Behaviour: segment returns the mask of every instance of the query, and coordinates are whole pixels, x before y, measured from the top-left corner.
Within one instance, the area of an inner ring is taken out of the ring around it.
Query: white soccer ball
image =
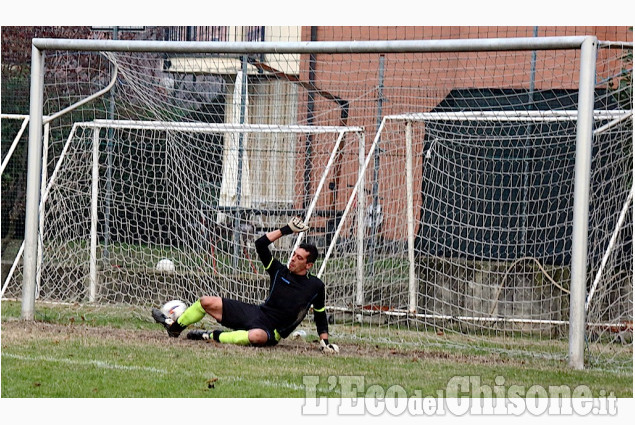
[[[163,259],[162,259],[157,263],[156,268],[159,271],[166,271],[171,272],[175,270],[175,266],[173,262],[169,259],[165,258]]]
[[[166,303],[161,307],[161,311],[165,316],[175,322],[183,313],[186,310],[187,306],[183,301],[179,300],[171,300]]]

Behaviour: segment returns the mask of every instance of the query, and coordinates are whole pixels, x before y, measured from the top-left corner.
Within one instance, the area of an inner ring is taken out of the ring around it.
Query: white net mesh
[[[282,227],[292,216],[305,215],[305,210],[297,207],[304,200],[294,192],[298,140],[311,136],[319,151],[312,156],[318,172],[324,173],[337,141],[350,132],[355,135],[360,129],[341,127],[285,127],[281,126],[205,124],[97,120],[92,123],[78,124],[65,150],[45,204],[43,237],[47,258],[42,264],[41,274],[51,276],[40,284],[40,298],[103,303],[123,302],[138,305],[158,304],[171,297],[192,302],[204,294],[214,294],[254,302],[266,298],[265,274],[255,252],[253,242],[258,234]],[[293,242],[287,239],[276,245],[279,255],[287,255]],[[312,222],[316,223],[331,211],[316,208]],[[325,245],[318,227],[312,232],[311,241]],[[276,149],[262,148],[268,143],[275,143]],[[97,229],[91,238],[91,228]]]
[[[434,341],[442,341],[450,334],[466,334],[500,344],[510,351],[562,351],[562,346],[543,347],[538,341],[565,341],[568,335],[571,240],[575,151],[575,114],[496,112],[474,113],[450,113],[438,112],[389,117],[381,133],[381,171],[371,166],[365,170],[365,233],[362,257],[353,252],[347,257],[328,264],[335,269],[329,282],[341,281],[341,264],[363,258],[363,283],[356,289],[344,284],[340,313],[344,320],[372,324],[383,330],[391,327],[424,330],[420,335]],[[628,215],[632,208],[629,172],[631,159],[620,150],[630,136],[629,112],[596,113],[596,129],[611,128],[595,132],[596,147],[609,157],[599,159],[627,180],[606,181],[606,173],[593,172],[593,199],[603,199],[606,205],[592,204],[590,210],[592,233],[589,238],[589,258],[595,271],[604,256],[610,276],[594,279],[605,283],[599,300],[589,291],[588,339],[593,361],[595,350],[610,354],[617,363],[627,361],[630,357],[632,305],[632,272],[628,236]],[[411,208],[417,237],[411,242],[415,273],[409,270],[407,212]],[[413,164],[412,205],[407,204],[408,185],[405,170],[407,160]],[[348,224],[355,235],[358,217],[352,216]],[[360,280],[352,265],[346,280]],[[416,155],[408,157],[406,147],[409,140]],[[372,191],[374,173],[380,190]],[[612,345],[596,343],[603,338]],[[605,228],[605,235],[599,237],[600,228]],[[614,243],[608,243],[612,232]]]
[[[107,86],[117,68],[117,85],[106,95],[52,122],[48,136],[46,177],[39,290],[40,299],[150,306],[177,297],[190,302],[205,294],[220,294],[257,303],[266,297],[267,283],[251,243],[260,233],[284,225],[293,214],[304,215],[315,199],[309,240],[330,257],[315,264],[327,286],[327,303],[334,321],[350,324],[350,335],[407,344],[424,342],[565,357],[568,326],[572,214],[579,52],[571,50],[523,52],[252,55],[52,52],[46,57],[45,114],[52,114]],[[633,81],[622,70],[628,50],[604,49],[598,52],[595,129],[589,230],[588,289],[594,288],[588,311],[589,358],[620,366],[632,361],[632,200],[627,200],[632,186],[632,104],[622,102]],[[275,245],[275,255],[285,259],[295,242],[289,238]],[[173,273],[155,269],[164,257],[174,262]],[[406,162],[411,161],[411,204],[408,199]],[[19,284],[12,284],[6,294],[19,294]],[[368,162],[360,180],[360,162]],[[358,196],[350,198],[359,178]],[[95,133],[99,149],[93,152]]]

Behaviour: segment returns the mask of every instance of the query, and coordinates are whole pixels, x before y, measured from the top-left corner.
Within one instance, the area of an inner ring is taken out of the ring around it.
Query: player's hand
[[[339,352],[339,347],[335,344],[329,343],[328,340],[320,339],[320,349],[323,353],[328,354],[338,354]]]
[[[304,223],[300,217],[294,217],[288,224],[289,228],[294,232],[292,233],[297,233],[304,232],[309,230],[309,226],[305,224]]]

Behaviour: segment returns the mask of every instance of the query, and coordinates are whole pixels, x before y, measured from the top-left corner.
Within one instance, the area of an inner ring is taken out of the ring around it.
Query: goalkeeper
[[[339,348],[328,340],[328,323],[325,311],[325,285],[320,279],[308,273],[318,257],[318,249],[312,244],[300,244],[293,254],[288,267],[273,257],[268,246],[283,236],[306,231],[310,228],[298,218],[293,218],[285,227],[266,233],[254,242],[259,257],[270,277],[270,286],[268,298],[260,305],[249,304],[244,302],[215,296],[204,296],[187,308],[185,312],[175,321],[171,321],[158,309],[151,309],[154,320],[166,327],[169,337],[178,337],[186,327],[201,320],[207,312],[220,324],[233,331],[220,331],[193,330],[188,333],[187,338],[197,340],[213,340],[220,343],[228,343],[241,345],[270,346],[276,345],[281,339],[289,336],[305,317],[309,309],[313,305],[314,319],[320,340],[320,349],[328,353],[339,352]]]

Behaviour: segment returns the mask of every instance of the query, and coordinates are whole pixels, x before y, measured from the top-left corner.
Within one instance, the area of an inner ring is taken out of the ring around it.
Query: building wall
[[[495,55],[479,53],[384,54],[384,68],[382,110],[379,111],[378,93],[380,66],[380,54],[338,55],[316,54],[314,75],[311,81],[308,55],[302,55],[300,81],[310,81],[318,89],[331,97],[315,95],[314,115],[320,118],[316,125],[342,125],[361,126],[366,129],[367,147],[371,143],[381,116],[413,112],[428,112],[444,99],[451,90],[466,88],[498,88],[548,90],[553,89],[577,89],[579,72],[579,51],[535,51],[535,70],[532,75],[533,51]],[[600,41],[632,41],[632,31],[625,27],[367,27],[319,27],[303,27],[302,36],[303,41],[451,39],[596,35]],[[333,175],[330,180],[334,189],[330,195],[322,198],[318,207],[327,209],[332,206],[331,200],[336,199],[335,209],[343,210],[352,185],[356,182],[355,164],[350,162],[341,171],[341,180]],[[601,87],[619,68],[616,53],[601,49],[598,55],[598,81]],[[301,90],[298,115],[301,124],[307,123],[310,118],[307,108],[308,93]],[[389,216],[405,206],[402,192],[389,195],[400,199],[385,199],[385,205],[392,205],[392,211],[385,211]],[[402,177],[382,168],[380,172],[394,184],[403,184]],[[417,162],[414,188],[421,188],[420,152],[415,152]],[[349,106],[347,118],[342,120],[342,107],[333,97],[345,100]],[[354,147],[349,146],[348,155],[354,155]],[[315,170],[314,180],[320,178]]]

